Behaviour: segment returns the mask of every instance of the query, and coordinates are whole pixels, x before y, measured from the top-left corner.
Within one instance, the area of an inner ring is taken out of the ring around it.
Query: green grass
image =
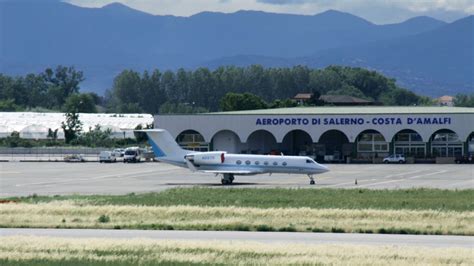
[[[268,189],[243,189],[237,188],[226,189],[204,188],[177,188],[158,193],[132,194],[116,196],[106,195],[80,196],[82,195],[48,197],[42,196],[33,196],[18,198],[9,198],[13,200],[28,203],[46,202],[64,200],[84,201],[93,205],[134,205],[157,206],[189,205],[194,206],[227,206],[269,208],[285,208],[306,207],[318,209],[332,208],[347,209],[418,210],[463,211],[474,211],[474,189],[464,190],[416,189],[390,190],[346,189],[280,189],[276,188]]]

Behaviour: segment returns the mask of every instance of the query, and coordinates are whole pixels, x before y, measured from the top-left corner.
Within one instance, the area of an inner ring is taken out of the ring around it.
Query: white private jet
[[[147,130],[137,130],[137,132],[145,132],[151,145],[155,155],[160,161],[181,167],[188,168],[193,172],[197,171],[207,173],[212,173],[216,175],[222,174],[221,182],[225,185],[232,184],[235,175],[252,175],[269,173],[270,174],[275,173],[304,174],[309,176],[311,186],[316,183],[312,175],[323,173],[329,171],[327,167],[316,162],[312,158],[304,156],[286,156],[239,154],[230,154],[224,151],[200,152],[191,151],[182,149],[175,141],[168,131],[161,129],[151,129]]]

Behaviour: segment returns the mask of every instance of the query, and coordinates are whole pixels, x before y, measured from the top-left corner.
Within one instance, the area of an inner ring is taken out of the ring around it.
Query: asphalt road
[[[149,163],[129,164],[117,163],[109,164],[87,163],[41,162],[0,162],[0,197],[21,196],[36,194],[40,195],[73,194],[121,194],[160,191],[174,187],[204,186],[213,187],[223,187],[220,183],[220,177],[210,174],[192,173],[189,170],[161,163]],[[362,164],[328,164],[331,171],[315,177],[317,185],[310,186],[308,177],[303,175],[273,174],[274,175],[237,176],[234,185],[225,187],[256,187],[260,188],[277,187],[335,188],[358,188],[381,189],[415,188],[424,187],[430,188],[459,189],[474,188],[474,165],[458,165],[452,164],[446,165],[424,164],[384,165]]]
[[[413,235],[396,235],[362,234],[324,233],[301,233],[279,232],[251,232],[229,231],[165,231],[143,230],[114,230],[92,229],[0,229],[0,236],[15,236],[19,235],[34,236],[62,237],[69,238],[121,238],[125,239],[138,238],[147,238],[169,240],[210,241],[251,241],[267,243],[292,243],[315,244],[343,244],[385,246],[418,246],[434,248],[463,247],[461,248],[474,248],[474,237],[464,236]]]

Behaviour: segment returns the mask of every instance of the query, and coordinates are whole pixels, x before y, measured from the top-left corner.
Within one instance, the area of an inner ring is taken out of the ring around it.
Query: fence
[[[86,161],[98,161],[100,151],[106,150],[110,150],[110,148],[96,148],[74,147],[45,147],[25,148],[21,147],[17,148],[4,148],[0,148],[0,161],[63,161],[65,155],[81,154]]]

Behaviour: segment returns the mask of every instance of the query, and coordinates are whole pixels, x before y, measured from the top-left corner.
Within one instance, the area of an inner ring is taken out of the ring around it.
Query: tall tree
[[[63,130],[65,138],[65,142],[69,144],[72,141],[76,139],[82,130],[82,123],[79,119],[79,114],[74,112],[69,112],[65,114],[66,121],[61,123],[61,126]]]
[[[61,107],[64,103],[67,98],[71,95],[79,92],[79,85],[84,79],[82,71],[76,71],[74,67],[66,67],[59,65],[54,71],[49,68],[41,75],[48,87],[48,93],[52,104],[57,107]]]
[[[63,108],[65,112],[86,113],[96,113],[97,111],[94,98],[90,94],[86,93],[82,94],[74,94],[70,96],[67,98]]]
[[[253,94],[249,93],[240,94],[234,93],[228,93],[220,100],[220,106],[223,111],[251,110],[258,109],[265,109],[269,106],[259,97]]]

